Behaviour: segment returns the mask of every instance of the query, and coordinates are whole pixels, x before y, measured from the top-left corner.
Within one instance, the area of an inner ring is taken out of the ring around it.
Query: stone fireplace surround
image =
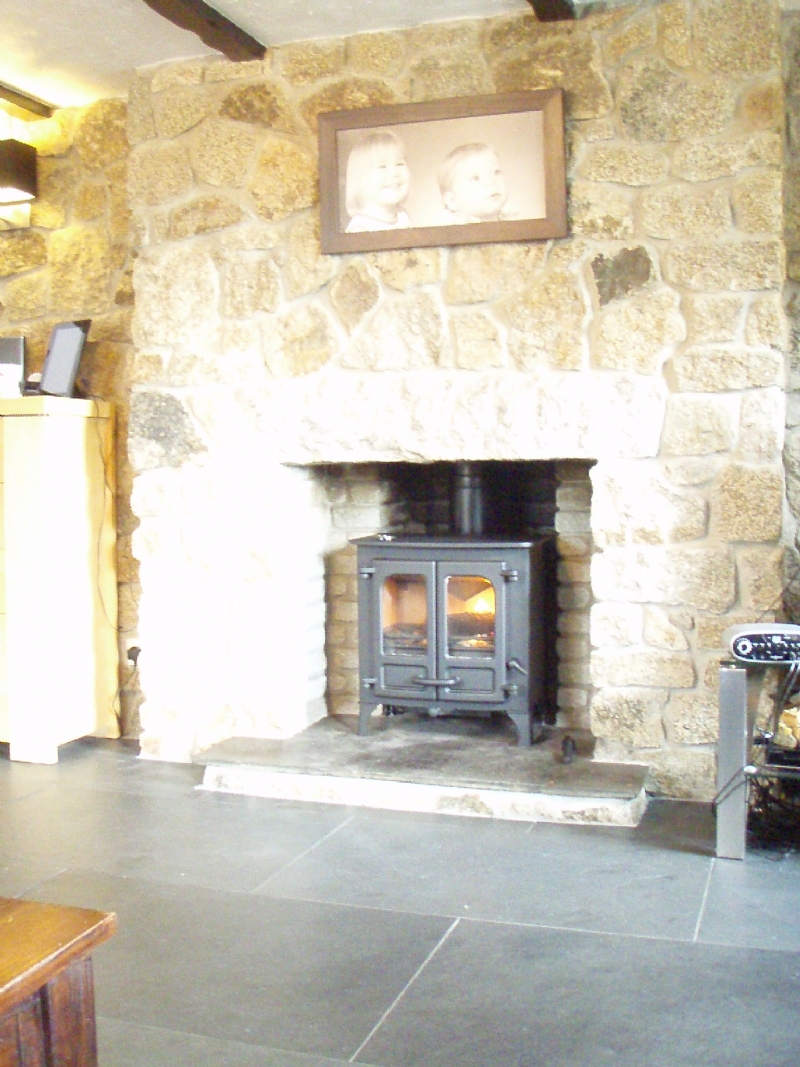
[[[781,190],[783,99],[779,7],[770,0],[686,0],[593,14],[575,24],[543,26],[526,14],[276,48],[263,64],[189,63],[139,75],[129,98],[130,204],[138,234],[129,447],[141,588],[137,641],[140,647],[142,750],[146,757],[183,760],[227,737],[286,737],[323,714],[341,682],[348,650],[325,657],[324,563],[333,587],[337,554],[381,492],[352,486],[338,502],[318,474],[319,465],[476,460],[557,461],[561,475],[558,525],[562,579],[562,647],[561,714],[593,729],[597,758],[647,763],[656,792],[702,798],[713,792],[717,666],[724,627],[770,611],[780,599],[784,548],[794,529],[784,517],[785,322],[781,298],[786,275]],[[324,258],[318,251],[315,114],[343,106],[532,88],[542,74],[566,90],[571,237],[555,242]],[[591,515],[586,512],[586,485],[570,481],[575,462],[591,466]]]

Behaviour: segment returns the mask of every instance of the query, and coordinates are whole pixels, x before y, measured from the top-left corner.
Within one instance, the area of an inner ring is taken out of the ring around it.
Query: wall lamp
[[[31,202],[37,197],[37,157],[35,147],[28,144],[24,129],[29,122],[51,117],[54,109],[49,104],[0,82],[0,230],[23,228],[30,225]]]
[[[33,200],[37,194],[37,157],[35,148],[14,139],[0,140],[0,205],[6,205],[23,203]]]

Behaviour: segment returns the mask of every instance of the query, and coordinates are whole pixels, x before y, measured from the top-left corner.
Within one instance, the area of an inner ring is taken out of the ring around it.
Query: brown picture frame
[[[410,104],[380,106],[321,114],[318,120],[321,229],[321,251],[335,254],[409,248],[512,241],[544,240],[567,236],[567,209],[563,106],[563,90],[559,88]],[[348,164],[353,147],[378,132],[400,144],[409,175],[407,196],[414,200],[388,228],[380,221],[374,229],[347,228],[374,225],[369,218],[352,211],[353,194],[346,184],[357,182],[358,163]],[[458,211],[459,203],[443,184],[449,180],[446,159],[466,160],[470,148],[478,152],[483,148],[492,153],[506,193],[506,202],[495,218],[479,219]]]

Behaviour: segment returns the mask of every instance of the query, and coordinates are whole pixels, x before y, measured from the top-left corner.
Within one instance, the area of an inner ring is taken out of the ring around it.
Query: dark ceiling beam
[[[54,108],[42,101],[0,82],[0,99],[4,100],[15,107],[38,117],[51,118]]]
[[[265,46],[256,40],[239,27],[201,0],[143,0],[149,7],[179,27],[194,33],[209,47],[219,51],[232,61],[243,61],[263,58],[266,52]]]
[[[573,0],[529,0],[538,20],[542,22],[573,20],[577,18],[576,9],[579,5]]]

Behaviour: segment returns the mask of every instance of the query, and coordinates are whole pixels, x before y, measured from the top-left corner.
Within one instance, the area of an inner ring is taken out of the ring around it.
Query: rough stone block
[[[591,275],[596,289],[599,303],[602,307],[615,300],[628,296],[641,290],[654,282],[656,278],[656,269],[648,251],[642,245],[623,249],[610,256],[601,253],[593,258],[590,264]]]
[[[358,73],[378,75],[385,77],[393,77],[401,73],[404,67],[407,51],[407,40],[404,34],[396,32],[390,33],[364,33],[348,38],[345,43],[347,64]]]
[[[694,32],[699,66],[710,74],[740,76],[773,71],[780,68],[780,8],[771,0],[727,0],[724,5],[715,0],[698,0],[694,16]]]
[[[159,467],[180,467],[194,456],[207,451],[205,444],[198,437],[187,410],[179,398],[171,394],[149,390],[132,393],[129,429],[129,450],[132,468],[138,472]],[[134,548],[137,557],[144,561],[145,557],[140,552],[139,541],[135,539]]]
[[[315,162],[309,153],[292,142],[275,138],[266,142],[258,159],[255,172],[248,186],[260,216],[268,221],[276,221],[315,204],[318,196],[317,183],[317,172]]]
[[[426,292],[418,292],[396,302],[384,304],[375,314],[360,339],[343,354],[342,362],[344,367],[377,370],[401,370],[440,365],[447,350],[441,309],[431,295]]]
[[[745,300],[743,296],[728,294],[711,296],[691,294],[685,297],[682,304],[688,328],[688,339],[694,344],[733,341],[740,329]]]
[[[153,205],[162,203],[189,191],[194,182],[188,150],[183,143],[143,148],[134,153],[131,159],[129,185],[132,205]]]
[[[648,792],[673,798],[700,801],[710,801],[716,793],[715,781],[716,767],[714,752],[694,749],[663,749],[648,755],[647,761],[650,767],[646,788]]]
[[[645,690],[629,689],[617,690],[609,689],[595,694],[591,706],[591,725],[594,736],[644,748],[659,748],[663,741],[662,713],[665,701],[663,696]]]
[[[504,366],[504,356],[497,324],[483,312],[468,312],[451,318],[456,358],[456,365],[463,370],[476,370]]]
[[[74,214],[76,221],[91,221],[103,215],[107,209],[109,200],[108,191],[104,183],[96,182],[84,182],[77,190],[73,207]]]
[[[411,249],[373,253],[367,258],[371,265],[376,268],[383,282],[391,288],[403,292],[420,285],[433,284],[441,279],[441,252],[437,249]]]
[[[345,42],[341,40],[312,40],[285,45],[277,51],[277,61],[281,74],[290,82],[297,85],[305,85],[310,84],[322,78],[333,76],[342,70],[345,60]]]
[[[698,242],[671,249],[667,254],[665,264],[665,277],[671,282],[696,290],[726,290],[739,291],[781,288],[784,269],[784,256],[782,242],[775,240],[762,240],[722,243]]]
[[[617,688],[626,687],[691,688],[696,684],[696,674],[690,654],[656,649],[616,649],[604,648],[595,650],[592,656],[591,667],[592,684],[599,688],[610,687]]]
[[[772,389],[747,393],[742,400],[739,433],[739,450],[745,457],[762,462],[776,461],[782,449],[784,436],[784,397],[781,389]]]
[[[773,541],[779,538],[782,526],[783,480],[778,470],[767,468],[753,468],[731,463],[724,471],[712,496],[712,529],[719,538],[726,541]]]
[[[686,330],[679,308],[679,297],[674,291],[664,288],[640,295],[623,304],[616,304],[606,309],[598,319],[594,344],[594,362],[599,367],[617,370],[628,370],[644,374],[653,374],[657,372],[666,349],[685,338]]]
[[[363,260],[356,260],[349,265],[330,287],[329,295],[332,306],[347,329],[351,332],[376,305],[380,296],[380,290],[377,281]]]
[[[214,264],[204,250],[194,245],[173,246],[156,258],[140,257],[135,264],[136,320],[139,340],[146,345],[175,344],[197,342],[206,344],[215,331],[219,282]]]
[[[49,251],[50,299],[50,308],[74,314],[78,312],[85,314],[104,310],[109,303],[110,261],[108,241],[104,231],[86,227],[71,227],[57,232],[51,236]]]
[[[491,300],[507,292],[522,289],[535,279],[546,261],[546,247],[542,244],[512,244],[467,246],[453,249],[449,253],[448,274],[444,289],[445,300],[451,304],[471,304]],[[426,281],[439,280],[428,277]]]
[[[47,272],[39,271],[10,281],[7,285],[2,297],[2,303],[6,314],[11,321],[39,317],[45,314],[47,310],[48,282]]]
[[[621,601],[682,606],[699,611],[720,614],[730,610],[736,600],[736,567],[732,552],[726,547],[693,548],[681,547],[640,546],[635,548],[608,548],[592,558],[593,592],[599,601]]]
[[[275,311],[278,305],[280,289],[278,272],[271,255],[249,254],[228,263],[225,270],[223,311],[226,315],[235,318],[246,318],[260,311]]]
[[[334,276],[338,268],[338,257],[323,256],[321,252],[319,215],[315,212],[302,216],[291,228],[286,245],[287,256],[284,273],[288,298],[295,298],[317,291]]]
[[[219,113],[222,118],[265,128],[279,132],[292,133],[297,132],[297,123],[286,96],[277,84],[268,82],[238,87],[228,94],[219,109]]]
[[[317,117],[320,113],[332,111],[358,109],[397,102],[395,92],[387,83],[376,79],[350,77],[327,85],[304,100],[301,106],[302,115],[312,131],[316,133]]]
[[[678,146],[673,157],[672,172],[675,177],[692,182],[702,182],[714,180],[735,174],[744,168],[762,166],[780,166],[783,158],[781,135],[770,133],[759,133],[746,140],[723,142],[691,142]]]
[[[720,80],[700,85],[677,74],[658,58],[649,57],[631,63],[620,72],[617,81],[617,93],[622,121],[627,132],[635,141],[650,142],[669,142],[706,137],[719,133],[728,123],[733,113],[733,101],[727,82]]]
[[[727,192],[720,187],[702,188],[697,192],[695,187],[678,184],[659,187],[642,195],[639,211],[642,227],[648,236],[669,240],[682,237],[693,237],[699,234],[711,237],[724,233],[730,226],[731,216]]]
[[[576,276],[567,271],[554,270],[548,272],[523,292],[509,300],[505,306],[510,325],[522,335],[525,347],[515,352],[517,363],[524,369],[529,369],[542,359],[556,366],[571,368],[579,366],[583,359],[582,330],[585,306]]]
[[[754,547],[740,550],[737,555],[741,603],[744,608],[750,609],[753,614],[759,614],[768,610],[778,611],[782,609],[782,591],[784,583],[784,574],[785,552],[783,548]]]
[[[603,49],[604,62],[606,66],[615,66],[631,52],[652,45],[655,39],[655,23],[652,13],[645,13],[644,15],[625,24],[618,30],[609,34],[606,38]]]
[[[158,133],[165,138],[174,138],[198,125],[209,113],[214,105],[213,97],[201,93],[195,88],[182,87],[170,89],[153,97],[153,110]]]
[[[647,186],[661,181],[667,173],[668,161],[666,157],[659,149],[648,146],[625,144],[606,145],[600,144],[595,146],[579,169],[579,173],[582,178],[599,182],[613,182],[631,186]]]
[[[0,277],[5,277],[31,270],[37,267],[42,266],[47,262],[47,245],[43,235],[32,230],[22,229],[4,233],[0,231]]]
[[[782,129],[784,120],[784,95],[783,86],[780,80],[774,79],[757,85],[743,93],[740,99],[738,110],[744,121],[753,129],[774,130],[778,131]]]
[[[209,118],[198,129],[191,143],[191,161],[197,181],[216,186],[240,186],[245,180],[251,159],[260,140],[258,132],[242,124]]]
[[[662,442],[662,455],[699,456],[727,452],[731,449],[734,439],[734,431],[729,404],[724,399],[673,395],[668,399],[665,426]]]
[[[614,603],[597,603],[592,606],[590,620],[591,644],[597,648],[610,647],[626,647],[641,644],[643,640],[643,609],[638,604]]]
[[[748,233],[781,233],[783,222],[782,183],[780,171],[775,170],[751,174],[739,179],[734,186],[732,196],[736,224],[739,229]]]
[[[509,52],[497,54],[490,64],[497,93],[562,86],[565,91],[566,114],[571,120],[588,119],[603,116],[612,109],[613,103],[610,90],[603,74],[598,45],[590,36],[579,33],[563,32],[560,26],[549,33],[532,35],[518,40],[518,46]]]
[[[786,343],[787,325],[781,294],[775,292],[754,298],[747,315],[745,337],[747,344],[755,346],[762,345],[783,348]]]
[[[652,647],[675,651],[687,651],[689,647],[688,640],[680,628],[676,626],[668,614],[663,609],[648,605],[644,610],[644,627],[643,632],[645,644]]]
[[[77,127],[74,138],[74,145],[84,166],[90,169],[104,167],[126,156],[130,149],[127,137],[127,106],[125,101],[116,99],[106,99],[98,101],[87,109]]]
[[[653,544],[694,540],[705,535],[706,529],[706,504],[702,498],[691,494],[677,493],[664,483],[653,469],[632,464],[622,464],[613,471],[609,470],[603,478],[596,478],[593,498],[592,527],[596,544],[601,547],[634,543]]]
[[[689,6],[681,2],[660,4],[656,10],[658,38],[664,57],[674,66],[687,67],[692,64],[691,41],[692,37]]]
[[[584,181],[574,181],[571,186],[568,199],[570,233],[598,239],[628,239],[634,236],[634,223],[632,206],[623,194],[600,183]]]
[[[327,319],[321,309],[311,304],[301,304],[290,311],[281,321],[277,330],[272,322],[265,324],[264,345],[266,364],[271,373],[279,377],[295,377],[313,373],[328,363],[332,355],[332,343]]]
[[[239,206],[229,199],[217,196],[209,196],[196,199],[173,210],[169,216],[170,234],[175,240],[179,240],[232,226],[242,220],[243,214]]]
[[[780,384],[783,370],[783,362],[779,353],[751,350],[740,348],[699,347],[689,349],[673,358],[670,363],[670,370],[678,390],[686,392],[709,392],[736,391],[754,388],[763,388]]]
[[[675,694],[669,705],[667,716],[668,732],[671,740],[680,744],[693,745],[714,744],[718,740],[719,724],[719,708],[717,694],[706,690],[700,690],[696,692]]]
[[[449,52],[427,55],[412,64],[410,72],[412,101],[428,101],[459,96],[481,95],[492,92],[492,81],[483,59],[477,49],[472,53],[463,48],[457,53]]]

